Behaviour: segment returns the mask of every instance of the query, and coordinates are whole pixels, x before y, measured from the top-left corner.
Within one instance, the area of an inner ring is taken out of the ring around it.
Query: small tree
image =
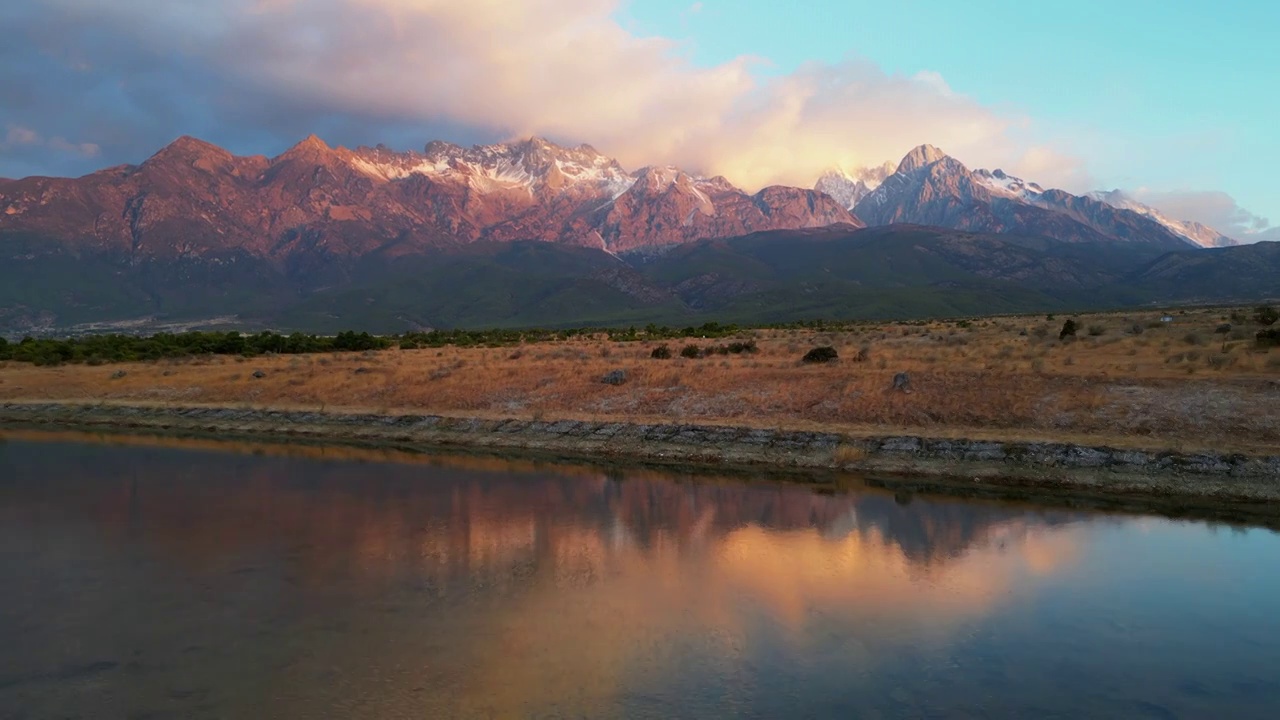
[[[1255,319],[1260,325],[1269,326],[1274,324],[1280,320],[1280,312],[1274,307],[1267,306],[1257,308],[1255,315]]]
[[[690,344],[685,346],[681,351],[681,356],[685,358],[694,359],[701,357],[701,351],[697,345]]]
[[[664,344],[655,348],[651,353],[651,358],[656,359],[669,359],[673,356],[669,345]]]
[[[1068,337],[1072,337],[1076,336],[1078,329],[1077,323],[1072,319],[1065,320],[1065,322],[1060,332],[1059,339],[1063,340]]]

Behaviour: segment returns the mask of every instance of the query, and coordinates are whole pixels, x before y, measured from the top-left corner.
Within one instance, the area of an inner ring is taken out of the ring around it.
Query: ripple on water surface
[[[125,444],[12,437],[0,445],[0,670],[0,716],[19,718],[620,717],[1275,718],[1280,685],[1280,537],[1266,530],[862,491],[821,494],[801,485],[524,463],[363,454],[340,450]]]

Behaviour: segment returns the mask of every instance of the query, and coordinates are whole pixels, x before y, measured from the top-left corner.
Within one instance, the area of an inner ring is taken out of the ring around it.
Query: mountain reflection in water
[[[1109,663],[1171,645],[1186,650],[1207,633],[1176,637],[1158,620],[1211,622],[1217,642],[1250,636],[1280,640],[1274,618],[1246,631],[1235,618],[1177,603],[1129,617],[1135,591],[1110,550],[1126,552],[1157,582],[1178,582],[1150,562],[1152,535],[1174,544],[1215,537],[1204,526],[1039,509],[1031,506],[898,498],[886,493],[819,494],[804,486],[490,461],[370,462],[362,456],[296,457],[184,448],[17,441],[0,446],[0,571],[16,583],[0,604],[0,634],[17,640],[0,653],[0,707],[19,708],[16,717],[162,715],[181,717],[634,717],[918,715],[978,717],[1014,714],[1162,717],[1216,708],[1230,695],[1240,718],[1280,697],[1275,673],[1221,673],[1243,661],[1280,663],[1275,645],[1246,645],[1205,674],[1201,658],[1169,675]],[[1274,535],[1252,531],[1226,537],[1248,538],[1272,558],[1280,557]],[[1232,569],[1214,561],[1202,566],[1222,576],[1188,580],[1230,582]],[[1240,604],[1280,598],[1272,581]]]

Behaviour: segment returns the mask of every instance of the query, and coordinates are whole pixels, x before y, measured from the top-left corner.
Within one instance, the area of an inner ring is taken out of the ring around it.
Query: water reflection
[[[1180,558],[1203,556],[1225,585],[1236,580],[1228,549],[1202,526],[1040,510],[1034,507],[900,498],[877,492],[824,495],[799,486],[479,461],[420,464],[366,462],[364,458],[236,454],[196,448],[13,442],[0,447],[0,572],[19,590],[0,600],[0,632],[17,641],[0,653],[0,704],[25,716],[169,714],[178,717],[635,717],[919,715],[977,717],[1013,714],[1153,717],[1215,707],[1229,694],[1238,718],[1280,699],[1272,668],[1280,668],[1277,643],[1244,645],[1246,636],[1280,641],[1276,620],[1258,612],[1255,604],[1280,598],[1274,582],[1208,601],[1214,613],[1190,604],[1197,577],[1155,578],[1182,600],[1127,606],[1149,564],[1123,575],[1115,559],[1167,557],[1164,545],[1196,538]],[[1241,641],[1217,666],[1152,675],[1136,667],[1110,668],[1101,643],[1138,638],[1144,648],[1211,646],[1233,636]],[[1274,535],[1243,533],[1249,551],[1280,560]],[[1213,622],[1213,632],[1166,630],[1190,618]],[[1134,634],[1156,609],[1165,624]],[[1228,685],[1253,682],[1253,700]],[[1034,650],[1055,642],[1057,655]]]

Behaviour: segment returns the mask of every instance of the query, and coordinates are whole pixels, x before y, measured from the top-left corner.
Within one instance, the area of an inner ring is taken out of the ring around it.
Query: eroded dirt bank
[[[271,440],[353,443],[419,450],[445,449],[528,454],[608,462],[636,462],[685,466],[763,468],[796,471],[852,471],[873,476],[873,482],[899,488],[1031,498],[1042,497],[1061,501],[1248,518],[1280,518],[1280,456],[1143,451],[1047,442],[1006,442],[902,436],[855,436],[833,433],[686,424],[643,424],[566,420],[553,421],[480,419],[432,415],[294,411],[191,406],[43,403],[0,403],[0,426],[78,429]]]

